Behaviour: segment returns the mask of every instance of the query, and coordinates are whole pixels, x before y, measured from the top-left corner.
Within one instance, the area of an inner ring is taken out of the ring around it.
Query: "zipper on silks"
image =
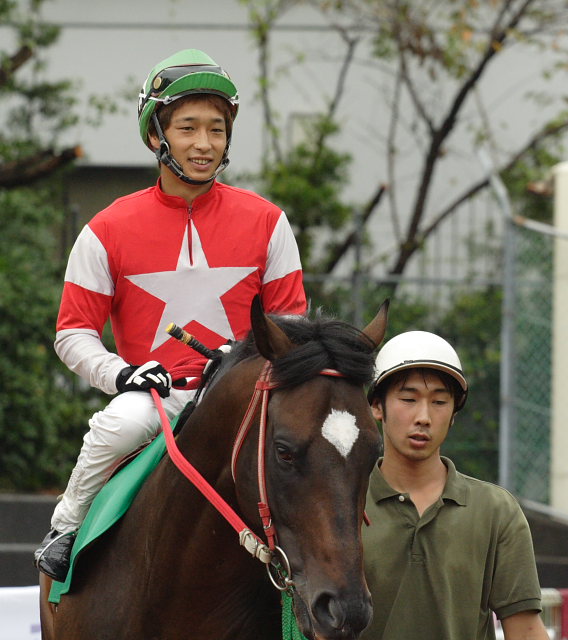
[[[188,218],[187,229],[188,243],[189,261],[191,266],[193,266],[192,243],[192,227],[191,223],[192,205],[188,206]]]

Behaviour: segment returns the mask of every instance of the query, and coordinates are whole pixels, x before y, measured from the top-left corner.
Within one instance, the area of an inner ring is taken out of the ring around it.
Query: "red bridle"
[[[268,547],[247,526],[234,510],[218,493],[185,457],[178,447],[160,397],[155,389],[150,390],[160,417],[168,452],[172,461],[181,472],[221,514],[239,535],[239,541],[252,555],[268,565],[272,561],[276,550],[283,554],[276,545],[276,535],[272,521],[266,490],[265,449],[269,392],[278,386],[271,378],[272,367],[269,360],[264,365],[255,386],[255,389],[238,431],[233,448],[231,466],[234,480],[239,452],[249,431],[259,406],[261,406],[258,443],[258,478],[259,498],[258,509],[268,543]],[[337,377],[344,377],[341,373],[332,369],[323,369],[319,374]]]
[[[259,407],[261,406],[259,428],[257,466],[259,497],[258,509],[270,550],[274,551],[276,544],[276,535],[272,521],[266,487],[265,450],[268,404],[270,390],[278,387],[277,383],[272,380],[272,365],[270,361],[266,361],[257,380],[254,391],[236,437],[232,454],[231,467],[233,479],[236,480],[236,467],[241,448],[246,438]],[[324,369],[318,374],[339,377],[344,377],[340,372],[330,369]]]

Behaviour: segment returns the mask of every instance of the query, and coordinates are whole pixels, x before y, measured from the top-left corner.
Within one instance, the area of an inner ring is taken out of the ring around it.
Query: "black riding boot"
[[[75,532],[62,534],[53,529],[46,536],[38,549],[34,552],[34,563],[37,568],[44,573],[55,580],[61,582],[65,581],[70,564],[70,558],[73,545],[75,538]]]

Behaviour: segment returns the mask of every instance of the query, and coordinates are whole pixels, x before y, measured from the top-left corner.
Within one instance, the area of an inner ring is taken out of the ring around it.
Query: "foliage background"
[[[0,362],[0,490],[57,490],[63,485],[70,470],[71,463],[77,456],[86,422],[97,405],[95,393],[82,387],[55,355],[53,348],[54,330],[65,264],[58,254],[59,248],[55,231],[61,221],[61,209],[50,204],[54,199],[52,190],[46,186],[0,191],[0,209],[3,219],[0,240]]]

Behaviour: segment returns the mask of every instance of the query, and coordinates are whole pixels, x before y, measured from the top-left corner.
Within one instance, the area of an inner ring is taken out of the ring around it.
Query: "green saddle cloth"
[[[166,452],[166,442],[162,432],[131,462],[122,469],[105,484],[94,500],[86,517],[77,534],[72,550],[70,567],[65,582],[53,581],[49,597],[49,602],[58,604],[62,596],[69,592],[77,558],[83,550],[114,525],[127,511],[146,479],[155,468]],[[292,598],[283,592],[282,599],[282,640],[306,640],[299,630],[292,608]],[[177,418],[171,423],[174,429]]]
[[[77,558],[82,551],[117,522],[127,511],[144,482],[160,461],[166,451],[165,436],[161,433],[130,462],[105,484],[94,500],[86,517],[77,534],[72,550],[70,567],[65,582],[53,581],[48,601],[59,604],[61,596],[69,591]],[[177,419],[172,422],[173,428]]]

